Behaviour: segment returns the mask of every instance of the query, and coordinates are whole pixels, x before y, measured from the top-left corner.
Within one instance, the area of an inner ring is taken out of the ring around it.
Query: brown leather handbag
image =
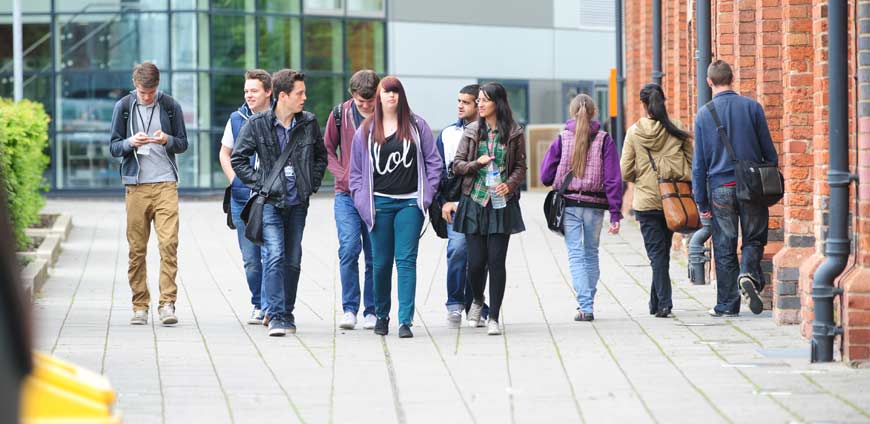
[[[675,179],[662,179],[650,150],[646,148],[650,163],[653,169],[656,174],[662,201],[663,210],[668,227],[671,231],[681,233],[690,233],[696,231],[702,227],[700,216],[697,206],[693,198],[691,182],[674,180]]]

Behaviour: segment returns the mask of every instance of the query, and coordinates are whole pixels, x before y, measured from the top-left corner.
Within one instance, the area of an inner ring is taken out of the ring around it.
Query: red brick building
[[[735,88],[740,94],[757,99],[764,107],[786,181],[786,194],[782,202],[771,209],[769,244],[765,254],[773,283],[765,290],[770,297],[774,319],[780,324],[800,324],[803,336],[810,337],[814,303],[810,295],[813,273],[823,260],[828,219],[829,189],[827,184],[828,148],[827,0],[712,0],[712,57],[729,61],[735,70]],[[845,360],[870,360],[870,0],[853,1],[849,2],[850,76],[850,167],[865,183],[856,191],[853,187],[850,205],[850,233],[853,243],[849,265],[837,283],[846,292],[835,300],[838,324],[846,331],[836,347],[841,349]],[[696,108],[695,55],[695,0],[662,0],[663,84],[671,116],[687,123],[693,122]],[[652,79],[652,0],[625,1],[625,96],[626,126],[642,116],[638,93],[642,85]]]

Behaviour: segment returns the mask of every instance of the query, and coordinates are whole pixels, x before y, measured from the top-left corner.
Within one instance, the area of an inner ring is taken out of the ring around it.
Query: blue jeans
[[[301,268],[302,247],[301,243],[307,214],[307,207],[303,205],[279,208],[267,203],[263,211],[263,236],[264,242],[262,249],[264,272],[265,293],[268,300],[270,318],[286,322],[294,322],[293,313]]]
[[[464,234],[453,230],[453,225],[447,225],[448,236],[447,253],[447,298],[446,307],[448,312],[461,311],[463,310],[468,311],[473,300],[473,296],[470,284],[467,281],[468,259],[467,242]],[[485,303],[481,315],[484,320],[488,317],[488,307]]]
[[[373,283],[376,314],[378,318],[388,318],[391,308],[391,286],[393,262],[395,260],[398,277],[398,297],[399,307],[398,316],[400,324],[411,325],[414,313],[414,305],[416,290],[416,268],[419,238],[423,223],[423,215],[417,204],[417,199],[397,199],[375,196],[375,221],[371,236],[373,251],[378,253],[374,256]]]
[[[254,307],[265,311],[267,303],[261,296],[264,284],[263,279],[261,253],[260,247],[248,240],[245,236],[245,223],[240,216],[245,205],[250,196],[251,189],[238,185],[234,183],[231,190],[231,202],[230,206],[232,219],[237,231],[238,244],[242,255],[246,279],[251,295],[251,302]]]
[[[757,287],[763,287],[764,280],[760,264],[767,241],[769,212],[766,206],[747,203],[736,200],[736,187],[721,186],[712,190],[711,201],[713,220],[713,243],[717,282],[717,303],[714,309],[721,313],[739,313],[741,302],[737,281],[740,274],[749,274],[757,283]],[[742,257],[739,264],[737,256],[738,223],[742,234]]]
[[[597,291],[597,283],[600,276],[599,257],[599,247],[602,224],[604,213],[603,209],[576,207],[566,207],[564,217],[564,225],[565,241],[568,252],[569,262],[574,288],[576,294],[579,310],[585,313],[593,313],[594,298]]]
[[[364,316],[374,314],[374,297],[372,285],[373,271],[372,247],[369,233],[358,213],[349,194],[345,193],[335,193],[334,214],[339,242],[339,249],[340,273],[342,288],[342,303],[344,312],[358,313],[360,306],[359,261],[360,252],[364,252],[365,262],[364,286],[363,288]]]

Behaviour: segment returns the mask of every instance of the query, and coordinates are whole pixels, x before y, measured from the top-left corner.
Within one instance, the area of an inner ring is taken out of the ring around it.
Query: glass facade
[[[182,188],[215,189],[227,184],[218,164],[219,141],[229,115],[243,103],[243,75],[246,69],[257,67],[271,72],[283,68],[301,69],[307,76],[308,101],[306,109],[316,113],[322,127],[332,106],[347,97],[347,79],[358,69],[371,68],[382,74],[386,69],[385,1],[372,0],[30,0],[23,3],[24,97],[43,103],[52,118],[50,144],[51,163],[48,178],[53,190],[102,190],[120,188],[119,161],[109,155],[108,142],[113,104],[132,89],[131,70],[135,63],[151,59],[161,70],[160,89],[172,95],[182,105],[190,143],[189,151],[179,157],[180,183]],[[12,97],[12,48],[10,43],[0,43],[0,97]],[[0,0],[0,33],[0,40],[12,40],[11,0]]]

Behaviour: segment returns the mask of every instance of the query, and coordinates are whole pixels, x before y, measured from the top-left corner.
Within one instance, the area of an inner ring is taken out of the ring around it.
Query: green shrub
[[[41,193],[47,190],[48,186],[43,174],[49,162],[48,156],[44,153],[48,142],[48,128],[49,118],[41,104],[26,99],[16,103],[8,99],[0,99],[0,177],[7,193],[8,207],[19,250],[23,249],[29,242],[29,238],[24,234],[24,229],[39,221],[39,212],[46,203]]]

